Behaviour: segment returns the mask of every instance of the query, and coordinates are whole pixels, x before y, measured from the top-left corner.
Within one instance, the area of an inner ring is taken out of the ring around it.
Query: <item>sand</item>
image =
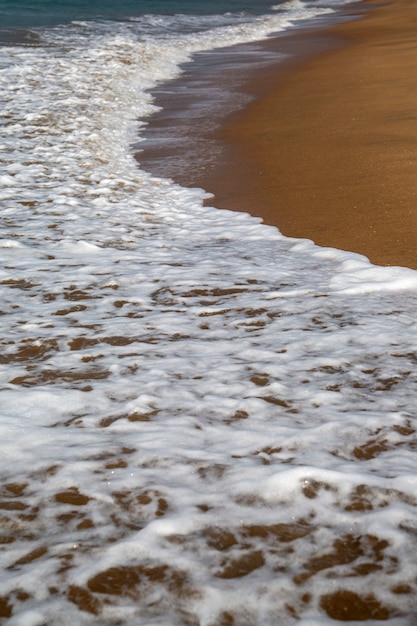
[[[417,71],[417,0],[400,0],[394,4],[371,7],[365,17],[333,26],[326,36],[333,38],[334,45],[291,68],[291,72],[265,73],[264,80],[258,76],[249,86],[249,91],[259,94],[254,102],[230,118],[216,136],[226,146],[227,162],[222,162],[201,181],[204,188],[215,194],[209,203],[220,208],[244,210],[279,228],[284,235],[311,239],[318,244],[365,254],[375,264],[417,267]]]

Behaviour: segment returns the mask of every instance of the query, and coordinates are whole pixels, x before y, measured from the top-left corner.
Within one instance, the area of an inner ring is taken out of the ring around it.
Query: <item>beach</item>
[[[262,217],[264,179],[254,177],[266,149],[254,141],[270,138],[268,166],[277,168],[280,114],[265,118],[262,107],[297,86],[323,63],[323,82],[339,56],[348,59],[362,42],[361,30],[372,23],[393,26],[408,6],[377,8],[361,21],[340,23],[363,14],[365,5],[323,7],[293,0],[271,8],[266,0],[217,0],[183,1],[173,16],[171,1],[109,0],[107,19],[103,2],[67,2],[67,22],[57,22],[60,3],[38,2],[40,26],[32,25],[32,4],[21,2],[5,31],[0,31],[0,155],[0,528],[0,620],[4,626],[116,626],[330,626],[339,622],[389,622],[391,626],[411,626],[417,613],[416,549],[417,525],[417,319],[417,272],[411,268],[375,266],[348,241],[345,250],[317,245],[305,235],[286,236]],[[318,192],[331,175],[315,165],[331,149],[320,143],[314,152],[304,111],[290,121],[291,96],[287,96],[287,144],[282,140],[281,168],[289,161],[293,137],[304,150],[316,172]],[[313,174],[285,171],[285,180],[271,177],[271,203],[276,207],[274,185],[295,186],[307,214],[312,206],[305,186]],[[323,98],[324,84],[312,80],[307,91],[315,121],[320,110],[343,107],[346,93]],[[219,193],[233,177],[236,173],[237,210],[223,210],[208,180],[219,181]],[[322,135],[327,141],[341,129],[341,117],[323,111]],[[151,128],[154,170],[145,166],[142,138]],[[356,159],[350,160],[350,187],[358,176]],[[343,218],[342,232],[353,230],[351,213]],[[224,166],[223,182],[213,174]]]
[[[377,264],[417,268],[417,191],[415,180],[417,161],[417,127],[415,111],[417,84],[415,73],[417,50],[414,38],[416,19],[412,14],[415,3],[406,0],[382,6],[370,5],[365,17],[333,26],[329,32],[316,34],[317,43],[330,38],[330,48],[301,63],[290,72],[265,73],[252,79],[248,87],[251,93],[260,94],[253,103],[230,118],[216,136],[225,146],[225,154],[218,168],[211,171],[202,183],[215,197],[208,201],[219,207],[246,211],[275,226],[287,236],[311,239],[319,245],[354,251],[364,255]]]

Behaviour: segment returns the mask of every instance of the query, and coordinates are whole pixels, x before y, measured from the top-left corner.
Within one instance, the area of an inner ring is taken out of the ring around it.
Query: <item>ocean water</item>
[[[336,10],[338,5],[293,1],[272,7],[263,2],[158,2],[22,3],[1,1],[0,96],[0,338],[0,542],[0,621],[7,626],[83,625],[170,626],[326,626],[343,622],[409,626],[417,622],[417,523],[416,337],[417,272],[408,269],[375,267],[358,254],[317,247],[311,241],[287,238],[249,215],[203,206],[204,189],[188,189],[142,170],[133,153],[147,118],[155,109],[149,90],[180,73],[180,66],[198,52],[255,41]]]

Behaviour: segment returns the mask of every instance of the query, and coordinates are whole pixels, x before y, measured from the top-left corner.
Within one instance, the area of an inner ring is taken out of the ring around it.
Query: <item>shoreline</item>
[[[159,110],[147,117],[140,133],[140,139],[134,146],[135,156],[141,167],[157,176],[171,179],[183,186],[207,189],[215,174],[228,164],[230,146],[223,133],[225,128],[253,103],[268,95],[276,81],[295,71],[311,58],[319,58],[328,51],[347,45],[344,37],[331,31],[332,26],[362,14],[362,3],[358,6],[353,3],[339,9],[334,13],[295,23],[293,27],[275,34],[267,39],[197,53],[182,67],[183,71],[179,77],[162,83],[151,91],[153,102]]]
[[[233,115],[216,134],[216,140],[223,144],[225,156],[200,185],[214,196],[206,202],[218,208],[245,211],[276,227],[286,236],[312,239],[317,245],[347,250],[365,255],[375,264],[417,268],[417,190],[413,184],[417,163],[417,127],[414,110],[417,93],[417,81],[414,77],[417,51],[413,41],[413,19],[410,15],[415,0],[403,0],[398,4],[373,7],[359,20],[344,21],[327,29],[320,35],[341,43],[305,60],[289,71],[271,75],[266,94],[263,74],[249,81],[248,89],[257,96],[253,102]]]

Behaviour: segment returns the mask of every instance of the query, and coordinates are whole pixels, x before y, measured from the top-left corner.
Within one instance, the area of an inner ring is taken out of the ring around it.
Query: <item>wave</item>
[[[10,626],[59,622],[65,624],[211,624],[272,625],[330,623],[334,620],[386,620],[402,626],[416,609],[413,546],[415,539],[415,334],[416,272],[402,268],[378,268],[359,255],[315,246],[311,241],[287,238],[248,215],[203,207],[204,190],[184,188],[140,170],[130,149],[145,119],[155,108],[148,90],[180,72],[180,65],[198,51],[254,40],[291,25],[294,15],[277,13],[247,21],[245,16],[192,32],[181,16],[177,33],[157,21],[82,23],[39,31],[44,45],[1,48],[1,187],[0,268],[1,399],[0,420],[2,492],[0,500],[2,556],[0,611]]]

